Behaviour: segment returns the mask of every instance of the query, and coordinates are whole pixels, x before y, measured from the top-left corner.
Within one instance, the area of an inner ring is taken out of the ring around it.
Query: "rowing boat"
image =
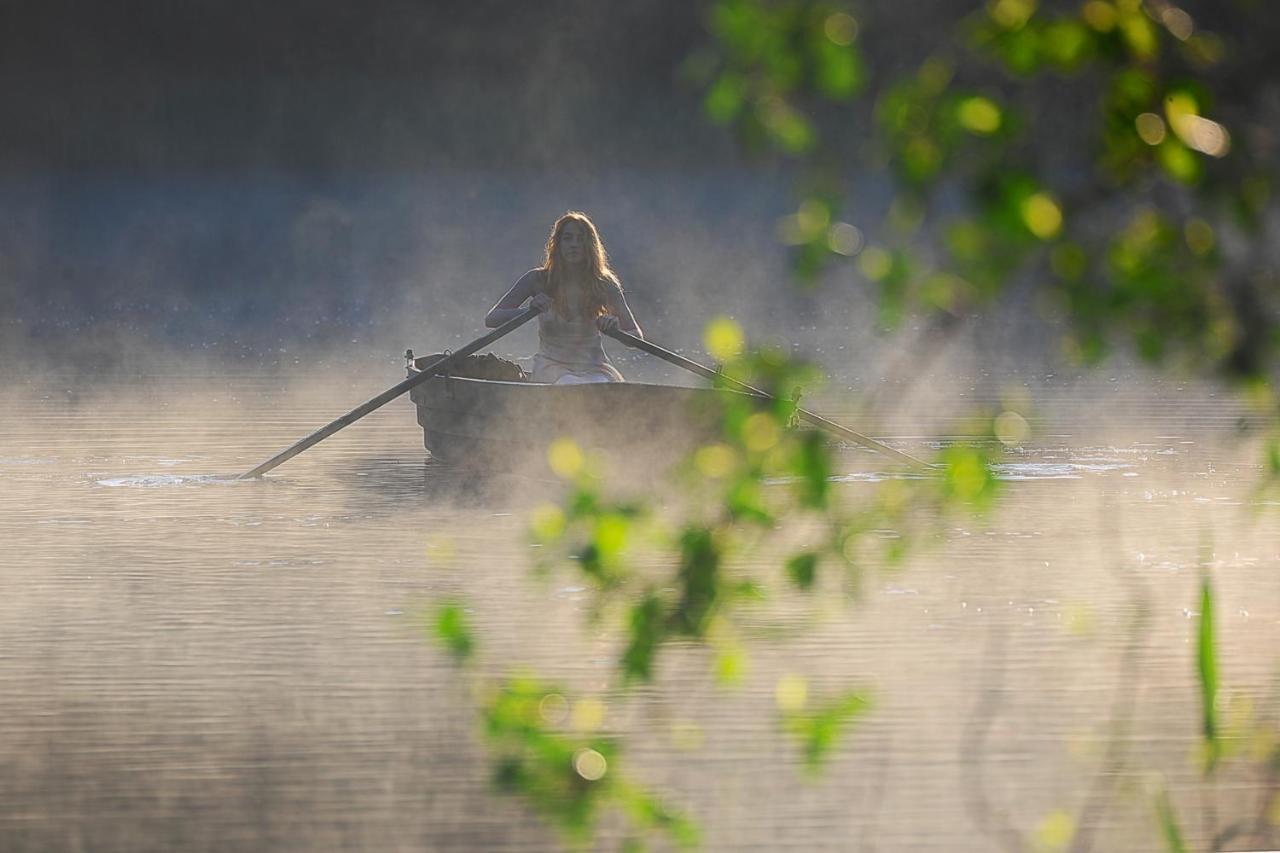
[[[558,439],[568,438],[585,451],[598,451],[622,463],[639,463],[650,470],[666,467],[694,446],[715,436],[718,423],[718,402],[727,391],[629,382],[573,385],[551,385],[522,381],[507,381],[452,375],[431,376],[409,392],[424,433],[424,445],[433,458],[447,463],[487,468],[509,467],[513,459],[545,460],[547,448]],[[416,374],[430,359],[421,357],[408,365],[409,376]]]

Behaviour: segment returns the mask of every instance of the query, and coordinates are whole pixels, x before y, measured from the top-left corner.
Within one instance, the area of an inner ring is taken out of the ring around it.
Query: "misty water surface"
[[[0,431],[0,532],[5,540],[0,608],[0,846],[7,850],[373,850],[556,849],[558,839],[516,800],[490,793],[487,757],[465,681],[427,637],[421,609],[446,597],[468,602],[487,670],[496,675],[526,667],[607,702],[606,728],[626,737],[629,772],[698,820],[708,849],[987,849],[1005,824],[1030,834],[1055,809],[1075,811],[1095,780],[1117,704],[1134,703],[1117,793],[1094,827],[1098,849],[1155,849],[1159,843],[1147,785],[1159,773],[1188,809],[1183,828],[1194,839],[1204,831],[1193,751],[1199,724],[1193,646],[1200,564],[1210,567],[1218,589],[1223,691],[1273,714],[1280,619],[1276,526],[1250,511],[1259,457],[1238,452],[1238,410],[1202,390],[1094,380],[1035,388],[1037,435],[1005,461],[1006,496],[993,517],[948,519],[943,540],[897,571],[870,575],[859,603],[785,596],[752,616],[751,666],[738,689],[714,687],[706,650],[680,646],[663,653],[655,685],[623,695],[609,691],[618,637],[583,627],[587,593],[569,573],[543,584],[530,579],[524,513],[535,491],[554,495],[555,484],[533,479],[479,501],[428,464],[409,402],[398,401],[255,483],[226,481],[399,378],[394,362],[322,374],[163,373],[116,385],[80,384],[70,377],[6,391]],[[778,731],[774,684],[790,672],[807,677],[815,691],[863,687],[875,697],[875,711],[849,734],[822,778],[804,777],[798,748]],[[897,411],[877,434],[922,455],[949,415],[967,410],[974,384],[957,380],[931,406]],[[893,472],[863,450],[842,452],[839,488],[853,495]],[[1239,779],[1223,773],[1220,813],[1229,818]],[[1146,631],[1137,639],[1127,628],[1137,607],[1150,608]],[[614,848],[619,825],[606,823],[600,845]]]

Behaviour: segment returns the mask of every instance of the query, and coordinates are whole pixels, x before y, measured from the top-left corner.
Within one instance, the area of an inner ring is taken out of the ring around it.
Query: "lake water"
[[[1230,824],[1262,813],[1277,784],[1250,755],[1266,748],[1265,735],[1252,737],[1205,782],[1195,759],[1201,723],[1194,648],[1201,568],[1215,580],[1223,722],[1230,734],[1276,731],[1280,653],[1280,537],[1270,496],[1254,497],[1262,454],[1239,434],[1243,409],[1201,389],[1096,380],[1033,386],[1035,436],[1002,464],[1005,494],[993,515],[943,519],[943,538],[896,570],[870,574],[859,602],[788,594],[748,617],[749,667],[737,688],[716,686],[707,650],[684,644],[664,651],[655,684],[623,694],[610,686],[619,636],[586,623],[589,595],[568,571],[545,582],[530,578],[526,491],[555,488],[540,481],[474,501],[425,457],[410,404],[399,400],[271,473],[264,481],[227,481],[398,379],[394,368],[337,370],[323,383],[286,373],[157,374],[105,387],[52,378],[3,392],[0,426],[0,850],[546,850],[562,843],[520,800],[496,794],[468,680],[426,634],[422,610],[445,598],[465,601],[480,644],[480,673],[493,678],[525,668],[606,703],[605,728],[625,739],[628,774],[692,816],[709,850],[943,850],[1065,846],[1061,814],[1083,819],[1076,842],[1095,850],[1162,849],[1153,792],[1167,787],[1184,834],[1200,850]],[[776,685],[786,675],[803,676],[815,696],[855,687],[874,696],[873,712],[850,729],[821,777],[805,776],[798,747],[779,728]],[[960,382],[931,405],[897,411],[876,432],[910,453],[930,454],[929,439],[974,401]],[[838,491],[853,501],[893,474],[863,450],[842,451]],[[1226,850],[1280,845],[1280,829],[1269,824],[1228,841]],[[596,844],[616,850],[623,822],[606,818]],[[848,405],[827,411],[858,429]]]

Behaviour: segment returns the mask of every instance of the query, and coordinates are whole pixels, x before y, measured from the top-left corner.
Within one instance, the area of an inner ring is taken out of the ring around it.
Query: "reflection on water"
[[[1131,412],[1125,433],[1093,434],[1082,415],[1040,423],[1044,440],[1011,453],[999,469],[1007,495],[994,517],[948,519],[945,540],[903,568],[871,577],[858,604],[785,597],[760,614],[747,677],[732,691],[713,686],[706,650],[680,647],[662,657],[656,687],[625,696],[608,690],[618,639],[585,622],[591,596],[574,576],[532,581],[523,511],[552,485],[517,473],[493,488],[426,461],[410,405],[398,401],[256,482],[232,478],[369,395],[363,385],[281,389],[277,380],[211,376],[155,380],[145,393],[8,394],[0,442],[0,530],[5,540],[0,607],[0,848],[7,850],[552,849],[557,839],[513,800],[494,796],[466,685],[425,635],[422,607],[445,597],[466,600],[483,648],[483,666],[495,675],[523,666],[608,701],[607,728],[627,738],[629,773],[693,813],[710,849],[987,849],[1004,824],[1031,836],[1057,810],[1075,814],[1097,786],[1118,701],[1133,703],[1113,790],[1092,829],[1097,850],[1158,847],[1148,787],[1158,772],[1179,800],[1193,803],[1199,778],[1189,757],[1199,730],[1193,647],[1199,565],[1206,560],[1218,585],[1223,691],[1273,715],[1280,620],[1276,528],[1247,509],[1257,467],[1229,450],[1222,401],[1180,401],[1176,419],[1156,400],[1107,401]],[[776,679],[803,674],[818,692],[862,685],[876,696],[875,711],[849,737],[823,779],[805,782],[794,745],[777,731]],[[862,450],[847,449],[837,481],[854,496],[896,473]],[[918,423],[902,418],[886,435],[909,452],[927,454]],[[1138,644],[1128,627],[1139,609],[1150,615]],[[1203,841],[1202,820],[1184,816],[1184,833]],[[1065,396],[1045,406],[1078,413],[1082,402]]]

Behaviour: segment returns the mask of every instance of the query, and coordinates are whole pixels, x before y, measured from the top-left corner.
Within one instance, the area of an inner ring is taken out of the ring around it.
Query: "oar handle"
[[[613,329],[604,333],[627,345],[650,354],[697,374],[742,392],[774,400],[774,396],[747,384],[620,329]],[[840,437],[877,451],[903,462],[924,469],[934,469],[932,465],[807,410],[797,407],[796,412],[801,419],[814,426]]]
[[[238,479],[246,479],[258,477],[304,451],[401,395],[430,377],[446,371],[457,362],[473,354],[519,327],[540,313],[540,309],[530,308],[519,315],[485,335],[448,355],[444,355],[423,368],[418,372],[297,442],[285,450],[251,470],[240,475]]]

